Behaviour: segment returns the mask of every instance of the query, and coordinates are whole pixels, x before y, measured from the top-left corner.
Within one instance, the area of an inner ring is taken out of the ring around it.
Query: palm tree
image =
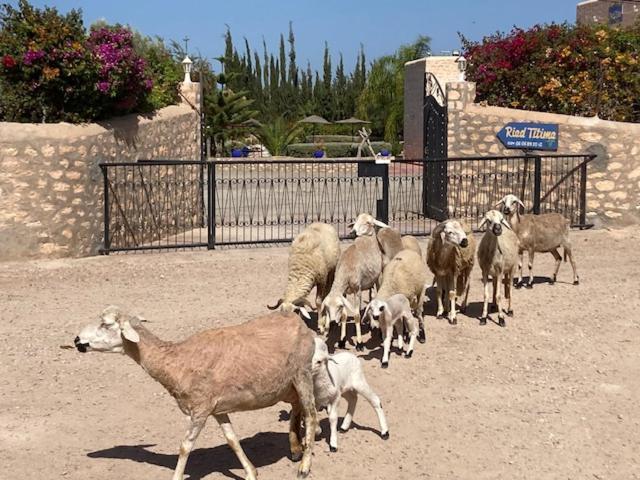
[[[261,124],[254,133],[263,146],[268,150],[271,155],[276,156],[284,155],[288,146],[295,141],[300,129],[298,123],[290,123],[282,116],[276,118],[268,124]]]

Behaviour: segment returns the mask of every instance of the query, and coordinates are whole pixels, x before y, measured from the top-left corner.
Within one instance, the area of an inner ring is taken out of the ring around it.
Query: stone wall
[[[200,159],[199,116],[194,109],[200,106],[199,84],[191,84],[183,87],[183,104],[165,108],[147,117],[132,115],[94,124],[79,125],[65,124],[34,124],[0,123],[0,261],[31,258],[93,255],[100,249],[103,238],[103,178],[98,164],[102,162],[125,161],[136,161],[140,159]]]
[[[539,122],[559,124],[559,153],[594,153],[599,156],[589,164],[587,184],[587,216],[590,221],[597,224],[623,225],[640,222],[640,124],[605,121],[597,118],[587,118],[486,106],[475,104],[475,84],[468,82],[448,83],[447,96],[449,113],[448,136],[448,156],[512,155],[519,151],[505,149],[495,135],[507,122]]]
[[[581,2],[577,6],[576,20],[578,24],[601,24],[624,27],[633,25],[636,20],[640,17],[640,4],[634,4],[628,1],[616,2],[609,0],[590,0]],[[609,14],[609,9],[615,3],[620,3],[622,10],[622,21],[614,24]]]

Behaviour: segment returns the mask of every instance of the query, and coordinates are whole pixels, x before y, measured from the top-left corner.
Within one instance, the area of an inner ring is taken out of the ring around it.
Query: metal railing
[[[104,253],[133,250],[193,248],[289,242],[310,223],[319,221],[335,225],[341,238],[349,237],[349,225],[361,212],[368,212],[405,234],[428,235],[440,219],[431,214],[434,200],[447,217],[464,219],[476,230],[484,213],[508,193],[515,193],[535,213],[557,211],[568,217],[574,226],[586,226],[585,214],[587,165],[593,155],[529,155],[525,156],[474,157],[420,160],[396,160],[389,165],[375,164],[373,160],[353,159],[287,160],[233,159],[209,161],[142,161],[135,163],[104,163],[100,165],[104,176]]]

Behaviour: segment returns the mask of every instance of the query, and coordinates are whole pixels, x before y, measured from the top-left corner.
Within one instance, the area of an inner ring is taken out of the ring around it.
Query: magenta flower
[[[110,83],[107,81],[101,81],[96,84],[96,89],[102,93],[107,93],[110,87]]]
[[[45,57],[45,52],[41,50],[29,50],[24,54],[23,59],[24,64],[29,66],[33,64],[35,62]]]

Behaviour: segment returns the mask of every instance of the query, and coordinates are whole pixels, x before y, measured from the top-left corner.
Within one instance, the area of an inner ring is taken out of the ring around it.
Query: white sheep
[[[390,227],[386,224],[377,220],[371,215],[366,213],[361,213],[356,219],[352,226],[352,230],[358,237],[369,236],[376,236],[380,249],[383,255],[383,266],[386,266],[389,262],[397,253],[403,249],[402,237],[398,231]],[[376,226],[379,229],[376,231]]]
[[[109,352],[126,354],[139,364],[150,376],[163,385],[176,400],[181,411],[190,418],[190,425],[181,445],[173,480],[182,480],[188,457],[209,416],[213,416],[219,424],[227,441],[245,470],[247,480],[256,480],[257,471],[243,451],[229,419],[229,413],[266,408],[282,400],[292,404],[289,439],[293,460],[303,458],[298,471],[298,478],[305,478],[310,472],[316,417],[316,410],[313,391],[312,362],[315,349],[315,334],[294,314],[273,313],[243,324],[203,331],[177,343],[162,341],[142,326],[137,318],[129,316],[116,307],[111,306],[104,310],[97,321],[86,326],[75,339],[76,348],[81,352]],[[313,426],[306,432],[304,449],[300,441],[298,427],[302,414],[306,425]]]
[[[475,240],[469,228],[460,221],[450,219],[439,224],[433,229],[427,252],[427,264],[435,276],[437,303],[437,317],[441,318],[445,310],[442,299],[443,292],[447,292],[449,300],[447,304],[448,318],[450,324],[456,324],[456,298],[464,295],[460,310],[465,311],[467,304],[470,285],[471,272],[474,264],[475,248]]]
[[[324,299],[320,308],[318,324],[320,333],[324,332],[332,322],[340,322],[341,330],[339,348],[345,348],[346,342],[346,328],[348,315],[353,315],[355,323],[357,340],[356,350],[364,350],[361,333],[361,319],[362,291],[370,289],[377,283],[382,271],[383,258],[377,240],[376,236],[363,236],[356,239],[342,254],[338,263],[333,284],[329,293]],[[354,307],[346,298],[346,294],[353,294],[356,300]]]
[[[401,237],[402,249],[408,249],[412,250],[417,253],[422,257],[422,250],[418,241],[414,236],[410,235],[405,235]]]
[[[573,285],[579,285],[579,279],[575,262],[572,253],[572,247],[569,237],[570,221],[558,213],[549,213],[537,215],[520,213],[520,206],[524,211],[525,207],[519,198],[514,195],[508,194],[496,204],[497,209],[501,207],[510,224],[520,241],[518,287],[522,285],[524,251],[528,252],[529,281],[526,288],[533,288],[533,269],[534,253],[539,252],[548,252],[552,254],[555,260],[555,268],[551,283],[556,282],[559,269],[563,258],[558,251],[561,246],[564,250],[564,261],[570,260],[573,271]]]
[[[411,250],[401,250],[389,263],[383,270],[381,285],[377,292],[375,299],[386,301],[395,294],[403,294],[409,301],[416,318],[418,319],[419,326],[418,341],[424,343],[426,340],[423,321],[423,306],[425,298],[425,292],[427,284],[427,273],[422,258],[415,252]]]
[[[394,331],[395,330],[397,337],[399,350],[403,350],[403,326],[407,327],[409,334],[409,342],[405,357],[408,358],[412,357],[415,341],[419,331],[419,321],[413,316],[410,303],[404,294],[396,294],[385,300],[377,298],[370,302],[365,313],[370,313],[372,319],[371,323],[372,327],[379,327],[382,333],[383,343],[383,355],[381,364],[382,368],[388,368],[390,349]]]
[[[312,289],[316,286],[316,307],[320,308],[322,301],[330,289],[340,255],[339,238],[335,227],[324,223],[312,223],[295,238],[291,246],[288,264],[288,273],[287,286],[283,297],[278,300],[276,304],[267,308],[274,310],[278,308],[284,312],[298,312],[308,319],[311,319],[305,307],[313,308],[307,298]]]
[[[484,289],[484,303],[480,324],[485,326],[488,316],[489,290],[489,277],[492,278],[494,302],[498,311],[499,325],[505,327],[504,313],[501,304],[500,283],[504,284],[505,296],[508,302],[507,315],[513,316],[511,293],[511,285],[514,271],[518,263],[519,240],[509,224],[500,211],[492,210],[486,213],[479,227],[487,226],[486,230],[478,246],[478,262],[482,271],[482,278]]]
[[[362,395],[373,407],[378,417],[381,437],[385,440],[389,438],[389,431],[380,399],[371,388],[366,380],[360,359],[348,352],[341,352],[330,356],[325,342],[321,338],[316,338],[313,359],[313,371],[314,391],[316,406],[319,409],[327,407],[330,424],[330,452],[337,452],[337,439],[338,410],[340,398],[344,397],[348,402],[347,411],[340,428],[343,432],[349,429],[356,407],[358,395]]]

